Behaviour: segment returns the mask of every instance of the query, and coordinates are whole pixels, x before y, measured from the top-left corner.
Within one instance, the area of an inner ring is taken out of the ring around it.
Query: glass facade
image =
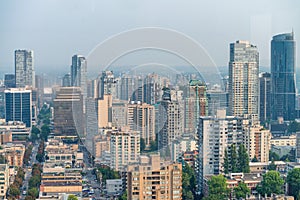
[[[13,121],[20,121],[25,123],[27,127],[31,127],[32,114],[31,105],[31,92],[30,90],[18,91],[14,91],[6,90],[5,93],[5,114],[6,122]]]
[[[271,111],[272,119],[276,120],[280,117],[287,121],[294,120],[296,116],[295,103],[296,98],[295,79],[295,44],[294,37],[293,33],[287,33],[274,36],[271,42],[271,91],[272,95],[271,106]]]

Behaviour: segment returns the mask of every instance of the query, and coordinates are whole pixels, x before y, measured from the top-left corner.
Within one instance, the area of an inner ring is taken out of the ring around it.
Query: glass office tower
[[[281,34],[274,36],[271,42],[271,91],[272,95],[271,106],[271,115],[273,120],[277,120],[278,118],[282,118],[287,121],[294,120],[296,116],[295,103],[296,98],[295,77],[295,45],[294,36],[293,32],[289,33]]]

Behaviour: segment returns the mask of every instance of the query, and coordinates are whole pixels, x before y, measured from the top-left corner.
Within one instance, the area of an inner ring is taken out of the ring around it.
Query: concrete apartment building
[[[123,171],[125,170],[125,166],[130,163],[137,162],[140,155],[140,133],[136,131],[127,130],[124,130],[120,131],[112,131],[110,137],[110,157],[111,155],[110,167],[118,171]]]
[[[228,151],[228,155],[230,155],[230,146],[234,145],[238,148],[240,144],[244,145],[248,152],[249,158],[251,159],[255,157],[259,159],[259,161],[264,162],[268,161],[271,135],[269,130],[265,130],[262,126],[258,125],[257,121],[250,119],[247,117],[242,117],[226,116],[226,110],[217,110],[217,117],[200,117],[198,129],[198,169],[197,168],[199,192],[200,194],[203,187],[203,177],[206,175],[219,174],[224,172],[223,165],[226,150]]]
[[[127,177],[128,200],[151,199],[155,199],[160,200],[164,199],[173,200],[182,199],[182,165],[179,163],[166,162],[161,160],[159,155],[153,155],[147,156],[141,156],[138,164],[128,165]]]
[[[269,130],[263,128],[263,126],[257,125],[252,125],[249,130],[247,140],[245,141],[247,145],[246,148],[248,148],[248,153],[250,160],[254,158],[255,157],[261,162],[268,162],[269,160],[269,152],[271,145],[270,143],[271,139],[271,134]]]
[[[110,94],[104,94],[102,98],[97,100],[97,113],[98,123],[98,127],[101,128],[111,127],[112,123],[112,95]]]
[[[132,102],[128,105],[127,120],[128,126],[129,126],[131,130],[138,131],[140,132],[140,136],[144,139],[146,146],[150,146],[151,141],[155,141],[155,111],[154,106],[145,103],[137,102]]]
[[[0,199],[5,199],[7,191],[9,187],[10,182],[9,181],[9,168],[8,164],[0,164]]]
[[[4,156],[6,160],[8,165],[10,166],[21,167],[23,166],[23,159],[25,151],[25,146],[22,144],[15,144],[9,143],[5,145],[2,145],[2,149],[0,150],[0,154]]]
[[[252,45],[247,41],[242,41],[240,40],[230,44],[230,49],[229,72],[229,107],[230,115],[237,116],[243,116],[244,114],[255,115],[258,117],[259,113],[259,54],[256,46]]]

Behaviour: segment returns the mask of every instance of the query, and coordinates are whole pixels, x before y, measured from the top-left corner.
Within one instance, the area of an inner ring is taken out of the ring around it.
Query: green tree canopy
[[[244,182],[240,182],[237,187],[234,188],[234,193],[236,198],[239,199],[244,199],[246,198],[247,194],[250,194],[250,190]]]
[[[38,197],[39,192],[37,188],[32,188],[28,190],[28,195],[33,197],[36,198]]]
[[[239,171],[238,166],[237,158],[236,147],[233,143],[231,146],[230,156],[231,160],[230,158],[231,162],[231,172],[235,173]]]
[[[182,179],[183,198],[183,200],[192,200],[194,199],[196,184],[196,178],[195,171],[185,162],[183,166]]]
[[[288,188],[288,193],[296,198],[300,193],[300,168],[296,168],[288,172],[287,178]]]
[[[269,197],[272,193],[277,194],[283,194],[283,190],[284,180],[280,177],[280,173],[276,171],[270,171],[263,175],[263,179],[261,183],[258,187],[257,189],[260,194],[263,195],[267,194]]]
[[[250,172],[249,161],[249,157],[246,149],[244,145],[242,144],[240,144],[238,151],[238,170],[239,172],[248,173]]]
[[[72,195],[69,195],[67,200],[78,200],[78,198],[74,195],[70,194]]]
[[[211,200],[216,199],[220,200],[221,199],[227,199],[229,195],[230,191],[227,187],[227,185],[226,178],[222,175],[218,175],[216,176],[212,176],[210,180],[208,181],[209,191],[209,196],[206,198]]]
[[[229,173],[229,161],[227,149],[225,149],[224,156],[224,164],[223,165],[224,169],[224,173],[227,174]]]

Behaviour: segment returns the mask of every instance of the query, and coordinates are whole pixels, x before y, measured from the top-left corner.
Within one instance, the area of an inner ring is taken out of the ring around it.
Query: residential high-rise
[[[6,122],[13,121],[20,121],[25,123],[27,127],[31,127],[32,123],[32,92],[33,91],[22,88],[12,88],[4,91],[5,95],[5,116]]]
[[[195,134],[196,132],[198,120],[200,116],[206,116],[208,113],[208,104],[206,92],[206,85],[199,80],[191,80],[189,83],[187,98],[185,100],[185,132]]]
[[[120,128],[126,126],[127,126],[127,122],[128,106],[128,100],[114,100],[112,103],[112,127]]]
[[[35,79],[34,62],[34,58],[33,51],[29,50],[16,50],[15,53],[15,81],[16,87],[22,87],[29,86],[34,88],[35,86]]]
[[[61,87],[56,89],[56,96],[53,101],[54,105],[54,131],[55,135],[62,136],[71,136],[75,137],[84,135],[84,127],[83,106],[83,98],[79,87]]]
[[[4,79],[4,84],[5,88],[14,88],[15,86],[15,74],[5,74]]]
[[[272,120],[277,120],[279,116],[288,121],[294,120],[296,116],[295,104],[296,98],[295,73],[295,58],[296,52],[295,47],[296,45],[293,32],[289,33],[281,34],[274,36],[271,42],[271,116]]]
[[[160,106],[158,106],[158,112],[157,118],[158,116],[159,123],[161,123],[160,129],[158,135],[158,145],[159,150],[163,150],[165,153],[169,152],[164,150],[165,148],[169,148],[170,149],[171,142],[179,136],[183,134],[184,130],[183,111],[178,101],[175,101],[171,99],[171,92],[169,88],[163,88],[164,92],[162,97],[162,101],[160,102]],[[167,155],[165,156],[169,156],[171,155]],[[162,156],[164,156],[163,153]]]
[[[121,77],[120,86],[121,89],[120,94],[120,98],[121,100],[125,100],[128,101],[131,97],[135,89],[134,86],[135,81],[135,77],[131,75],[125,74]]]
[[[70,87],[71,85],[71,77],[70,73],[66,73],[68,74],[65,74],[62,80],[62,87]]]
[[[269,153],[271,144],[271,135],[270,130],[264,129],[262,126],[258,125],[252,125],[249,130],[248,134],[247,135],[246,146],[248,150],[250,160],[251,158],[252,160],[255,156],[260,162],[268,162],[269,160]]]
[[[259,74],[260,96],[260,121],[262,122],[266,122],[270,120],[271,116],[270,104],[271,102],[271,74],[266,72]]]
[[[117,82],[113,73],[113,71],[103,71],[100,77],[99,78],[99,83],[98,88],[99,94],[99,98],[103,98],[104,95],[112,95],[112,99],[116,99],[117,97]]]
[[[243,144],[246,149],[250,159],[256,158],[263,162],[267,162],[269,155],[271,134],[270,131],[265,129],[259,125],[255,118],[246,117],[226,116],[226,109],[223,110],[218,110],[216,117],[200,117],[198,129],[198,166],[197,170],[198,192],[201,193],[203,188],[203,177],[206,175],[217,175],[225,172],[223,164],[224,164],[225,152],[226,150],[230,156],[231,152],[231,145],[234,145],[238,151],[239,146]]]
[[[145,103],[135,102],[131,102],[128,106],[127,121],[128,125],[131,129],[132,130],[139,131],[141,135],[139,136],[144,139],[146,146],[150,146],[151,141],[155,141],[155,111],[154,106]]]
[[[110,137],[110,152],[111,158],[110,167],[118,171],[125,171],[125,165],[126,167],[129,163],[133,163],[137,162],[140,155],[140,133],[135,131],[127,130],[123,130],[121,131],[112,131]]]
[[[247,41],[238,41],[230,44],[230,50],[229,73],[229,107],[230,115],[237,116],[243,116],[244,114],[255,115],[258,117],[259,113],[259,54],[257,50],[257,47],[251,44]]]
[[[165,199],[174,200],[178,200],[182,199],[182,167],[181,163],[177,163],[162,161],[160,159],[160,155],[153,154],[149,156],[141,156],[138,163],[133,164],[128,166],[127,173],[127,180],[128,198],[129,200],[150,199],[162,200]]]
[[[103,98],[99,98],[97,101],[97,109],[96,107],[97,112],[98,126],[100,128],[104,128],[111,127],[112,123],[112,95],[108,94],[106,94],[101,97]]]

